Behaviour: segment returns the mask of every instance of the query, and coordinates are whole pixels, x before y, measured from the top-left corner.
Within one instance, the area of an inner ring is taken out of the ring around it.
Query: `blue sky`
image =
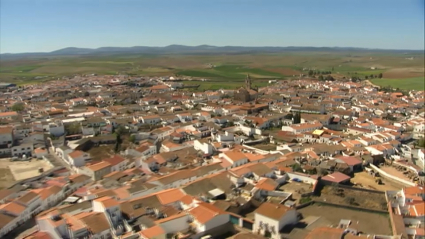
[[[205,44],[221,46],[227,45],[250,46],[325,46],[358,47],[392,49],[424,49],[424,0],[167,0],[0,0],[0,52],[4,53],[52,51],[66,47],[82,47],[95,48],[105,46],[164,46],[172,44],[197,45]]]

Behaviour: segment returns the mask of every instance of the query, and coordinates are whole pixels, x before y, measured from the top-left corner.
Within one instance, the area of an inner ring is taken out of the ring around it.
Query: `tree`
[[[294,172],[303,172],[303,170],[300,164],[296,163],[292,165],[292,168]]]
[[[331,75],[327,75],[329,76],[326,76],[326,81],[334,81],[335,80]]]
[[[300,112],[296,112],[293,119],[294,123],[294,124],[298,124],[301,123],[301,113]]]
[[[17,102],[19,103],[15,103],[11,108],[12,110],[18,112],[22,112],[24,110],[25,106],[23,102]]]
[[[135,143],[136,142],[136,138],[134,134],[132,135],[131,135],[129,140],[131,141],[129,142]]]
[[[314,74],[313,70],[309,70],[308,73],[309,76],[312,76]]]
[[[116,137],[116,142],[114,150],[116,153],[120,151],[122,142],[122,141],[121,137],[118,133]]]
[[[80,134],[81,132],[81,127],[79,123],[73,123],[65,125],[65,129],[68,135]]]
[[[378,75],[378,78],[382,78],[383,76],[382,72],[381,74],[380,72]]]
[[[318,78],[319,81],[324,81],[324,79],[323,75],[320,75]]]
[[[368,76],[365,76],[366,81],[368,78]]]

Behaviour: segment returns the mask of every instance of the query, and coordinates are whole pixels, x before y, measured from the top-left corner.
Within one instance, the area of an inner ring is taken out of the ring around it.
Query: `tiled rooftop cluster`
[[[366,236],[348,228],[319,227],[309,232],[307,238],[383,238],[402,238],[409,235],[423,235],[423,195],[418,190],[423,190],[424,151],[410,148],[405,144],[425,132],[424,107],[424,91],[411,91],[406,95],[399,92],[383,92],[373,87],[348,81],[321,81],[306,79],[277,82],[249,93],[256,96],[246,103],[233,96],[238,89],[198,92],[189,91],[180,81],[170,81],[168,77],[152,78],[86,75],[35,85],[11,88],[0,94],[0,156],[11,158],[32,157],[53,162],[56,167],[49,172],[0,191],[0,237],[4,236],[32,217],[36,218],[38,230],[25,238],[170,238],[200,238],[207,235],[217,236],[231,231],[229,224],[242,227],[251,231],[238,233],[234,238],[280,238],[280,230],[296,225],[299,220],[296,203],[292,202],[292,192],[279,190],[281,185],[295,181],[310,185],[311,194],[318,185],[348,184],[353,174],[366,169],[386,175],[379,167],[386,164],[409,171],[414,177],[404,179],[391,175],[387,176],[406,187],[402,191],[387,192],[394,236]],[[406,160],[405,156],[414,152],[419,156],[416,161]],[[250,218],[245,211],[254,205],[256,209]],[[15,111],[19,103],[23,108]]]

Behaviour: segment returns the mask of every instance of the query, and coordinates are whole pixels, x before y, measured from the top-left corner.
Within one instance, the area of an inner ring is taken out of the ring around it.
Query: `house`
[[[194,146],[195,150],[201,150],[204,154],[209,155],[211,155],[213,152],[213,145],[209,142],[203,142],[199,140],[195,140],[194,142]]]
[[[161,226],[156,225],[156,226],[151,227],[143,230],[139,232],[139,235],[141,239],[165,239],[167,238],[167,234]]]
[[[253,230],[253,234],[260,234],[270,238],[277,239],[281,239],[280,231],[283,227],[296,224],[298,222],[296,209],[292,208],[289,208],[283,205],[265,202],[254,211],[255,215]]]
[[[73,150],[75,151],[71,152],[67,155],[68,161],[65,160],[65,163],[66,162],[73,167],[80,167],[84,166],[87,161],[90,160],[90,154],[79,150]]]
[[[73,99],[72,99],[69,101],[71,106],[73,106],[86,105],[88,101],[86,99],[82,98],[75,98]]]
[[[10,148],[14,141],[13,128],[11,127],[0,127],[0,155],[3,154],[10,154]]]
[[[0,119],[4,119],[9,120],[14,119],[20,115],[18,113],[14,111],[9,111],[11,112],[0,112]]]
[[[338,172],[333,172],[335,173],[329,174],[321,178],[321,181],[325,184],[331,185],[332,184],[344,184],[349,183],[351,178],[348,176],[342,173]]]
[[[19,145],[14,146],[11,148],[11,152],[13,156],[15,156],[20,157],[24,155],[28,156],[32,156],[33,152],[33,142],[28,142],[30,143],[23,143]]]
[[[230,163],[230,167],[236,167],[240,166],[249,162],[247,156],[241,152],[236,150],[229,150],[219,155],[221,159],[222,158],[226,160],[226,161]]]
[[[191,209],[188,210],[188,212],[193,218],[193,224],[196,228],[196,232],[200,233],[201,232],[207,232],[213,230],[218,227],[227,223],[230,221],[230,215],[213,205],[205,202],[200,202],[195,206]]]
[[[296,134],[302,133],[309,132],[313,131],[317,129],[320,129],[324,126],[319,122],[314,122],[312,123],[295,124],[288,126],[282,126],[282,131],[288,131],[293,133]]]
[[[31,213],[28,207],[22,205],[15,202],[8,202],[10,203],[2,204],[0,206],[0,237],[3,238],[3,236],[17,227],[22,224],[29,220],[31,217]]]
[[[111,172],[118,171],[123,171],[125,170],[128,163],[128,160],[118,155],[114,155],[113,157],[104,159],[101,161],[109,163],[111,166]]]
[[[147,115],[145,116],[141,116],[140,118],[141,122],[145,124],[149,124],[153,125],[157,124],[161,122],[161,117],[158,115]]]
[[[32,215],[37,213],[41,211],[41,207],[42,201],[40,195],[30,191],[28,191],[20,197],[17,198],[13,201],[29,209],[29,213],[33,214]]]
[[[110,163],[103,161],[98,163],[79,168],[79,173],[85,174],[86,175],[92,178],[93,181],[96,181],[101,179],[104,178],[102,177],[112,172],[111,171],[112,166]]]
[[[339,162],[346,163],[350,168],[351,172],[355,172],[362,171],[362,163],[363,163],[361,159],[357,157],[349,156],[338,156],[337,158],[336,156],[336,161]]]
[[[65,188],[62,188],[58,186],[54,185],[46,188],[36,189],[32,190],[33,192],[39,194],[42,202],[41,205],[41,210],[45,210],[56,205],[58,203],[65,198],[66,194],[65,193]]]

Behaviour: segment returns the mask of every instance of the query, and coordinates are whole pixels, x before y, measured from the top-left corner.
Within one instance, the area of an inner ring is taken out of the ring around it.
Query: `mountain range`
[[[248,54],[298,52],[376,52],[387,53],[410,54],[414,54],[416,53],[423,54],[423,50],[371,49],[365,48],[343,47],[298,47],[294,46],[284,47],[253,47],[231,46],[219,46],[203,45],[195,46],[173,45],[162,47],[149,47],[145,46],[123,47],[102,47],[93,49],[91,48],[85,48],[69,47],[50,52],[22,53],[10,53],[0,54],[1,59],[37,57],[79,56],[102,55],[136,54],[149,54],[153,55],[170,54]]]

